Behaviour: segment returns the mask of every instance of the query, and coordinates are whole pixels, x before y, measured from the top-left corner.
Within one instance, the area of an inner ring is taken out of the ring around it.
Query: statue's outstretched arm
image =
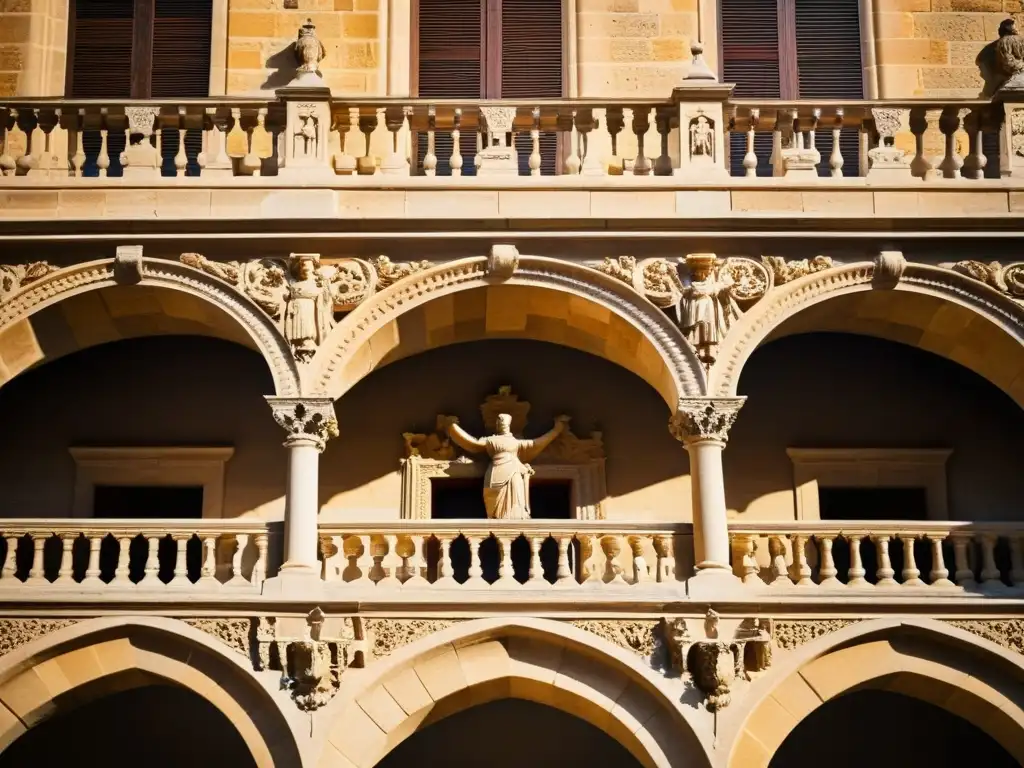
[[[563,415],[556,418],[555,425],[550,431],[539,437],[531,440],[520,440],[520,450],[521,458],[526,461],[530,461],[537,456],[555,440],[565,429],[570,420],[570,417]]]
[[[458,445],[465,450],[472,453],[478,453],[486,450],[486,446],[483,440],[475,438],[460,427],[456,419],[452,418],[447,422],[447,431],[452,440]]]

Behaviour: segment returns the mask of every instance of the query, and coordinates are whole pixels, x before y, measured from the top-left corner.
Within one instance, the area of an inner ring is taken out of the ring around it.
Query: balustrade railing
[[[685,576],[678,570],[675,555],[678,539],[691,536],[691,526],[599,521],[464,521],[428,520],[373,524],[321,524],[320,545],[324,580],[351,587],[461,589],[603,589],[657,587],[681,582]]]
[[[824,101],[735,100],[698,106],[677,98],[475,101],[387,98],[333,99],[322,107],[307,104],[289,112],[285,101],[224,98],[176,101],[84,101],[27,99],[0,103],[0,184],[19,178],[118,177],[129,178],[279,175],[290,161],[303,175],[313,171],[330,177],[389,176],[449,176],[672,176],[684,172],[687,180],[734,178],[728,183],[743,185],[748,178],[770,176],[801,180],[864,176],[887,180],[979,179],[1024,173],[1008,149],[1003,105],[984,100]],[[721,127],[704,115],[704,106],[721,116]],[[725,143],[716,138],[719,126]]]
[[[67,589],[77,591],[120,589],[178,589],[198,591],[241,588],[259,592],[267,573],[268,532],[265,523],[241,520],[109,520],[91,519],[47,520],[0,520],[0,589]]]
[[[730,524],[730,536],[734,572],[747,586],[756,587],[856,590],[863,589],[900,591],[918,588],[938,591],[999,593],[1024,589],[1024,524],[887,521],[883,522],[833,521],[809,522]]]

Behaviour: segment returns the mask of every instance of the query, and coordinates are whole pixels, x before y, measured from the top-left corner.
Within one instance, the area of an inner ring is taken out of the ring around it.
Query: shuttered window
[[[736,84],[735,97],[742,99],[862,99],[864,95],[859,8],[858,0],[721,0],[721,25],[724,80]],[[840,138],[840,149],[844,159],[843,175],[857,175],[859,171],[858,135],[855,129],[843,129]],[[755,139],[759,175],[772,175],[770,160],[772,144],[771,133],[758,133]],[[816,133],[816,146],[822,157],[818,174],[830,174],[828,159],[834,149],[831,128],[823,125]],[[731,138],[731,162],[733,175],[743,175],[742,161],[746,150],[744,135],[734,134]]]
[[[563,97],[563,17],[562,0],[419,0],[415,7],[414,80],[419,98],[496,99],[528,100]],[[450,175],[451,133],[436,131],[437,175]],[[557,139],[556,134],[541,134],[542,173],[550,174],[556,171]],[[473,160],[476,152],[476,137],[472,131],[464,131],[460,142],[464,175],[474,174]],[[529,134],[519,134],[516,138],[521,174],[529,174],[528,164],[531,147]],[[420,170],[426,146],[426,137],[421,135],[418,141]]]

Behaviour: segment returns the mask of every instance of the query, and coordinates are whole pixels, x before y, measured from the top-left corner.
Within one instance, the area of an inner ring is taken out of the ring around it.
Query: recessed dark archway
[[[773,756],[768,768],[816,768],[824,763],[833,768],[856,768],[869,765],[873,768],[906,768],[910,766],[928,766],[932,768],[958,768],[969,765],[990,768],[1017,768],[1018,762],[990,736],[973,724],[933,704],[892,691],[868,689],[855,691],[839,696],[815,710],[791,732]]]
[[[171,685],[153,684],[112,693],[58,714],[27,731],[0,754],[0,768],[21,768],[28,766],[101,764],[107,768],[133,768],[144,765],[156,768],[227,766],[246,768],[256,764],[242,737],[224,714],[204,698],[187,689]]]
[[[525,700],[509,698],[478,705],[444,718],[406,739],[377,764],[377,768],[405,768],[411,765],[463,768],[486,765],[490,768],[563,768],[580,765],[614,768],[638,768],[642,765],[627,749],[601,730],[581,719],[555,708]]]

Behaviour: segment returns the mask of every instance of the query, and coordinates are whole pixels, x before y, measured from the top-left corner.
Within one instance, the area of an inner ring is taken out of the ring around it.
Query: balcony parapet
[[[165,520],[95,519],[0,519],[0,596],[16,594],[19,599],[45,595],[151,593],[212,594],[227,590],[234,594],[259,594],[267,574],[268,526],[260,520]]]
[[[905,521],[732,522],[729,527],[734,572],[749,590],[778,590],[785,594],[808,596],[824,592],[836,595],[891,597],[909,596],[952,597],[970,595],[1001,597],[1024,595],[1024,524],[938,521],[917,522]]]

